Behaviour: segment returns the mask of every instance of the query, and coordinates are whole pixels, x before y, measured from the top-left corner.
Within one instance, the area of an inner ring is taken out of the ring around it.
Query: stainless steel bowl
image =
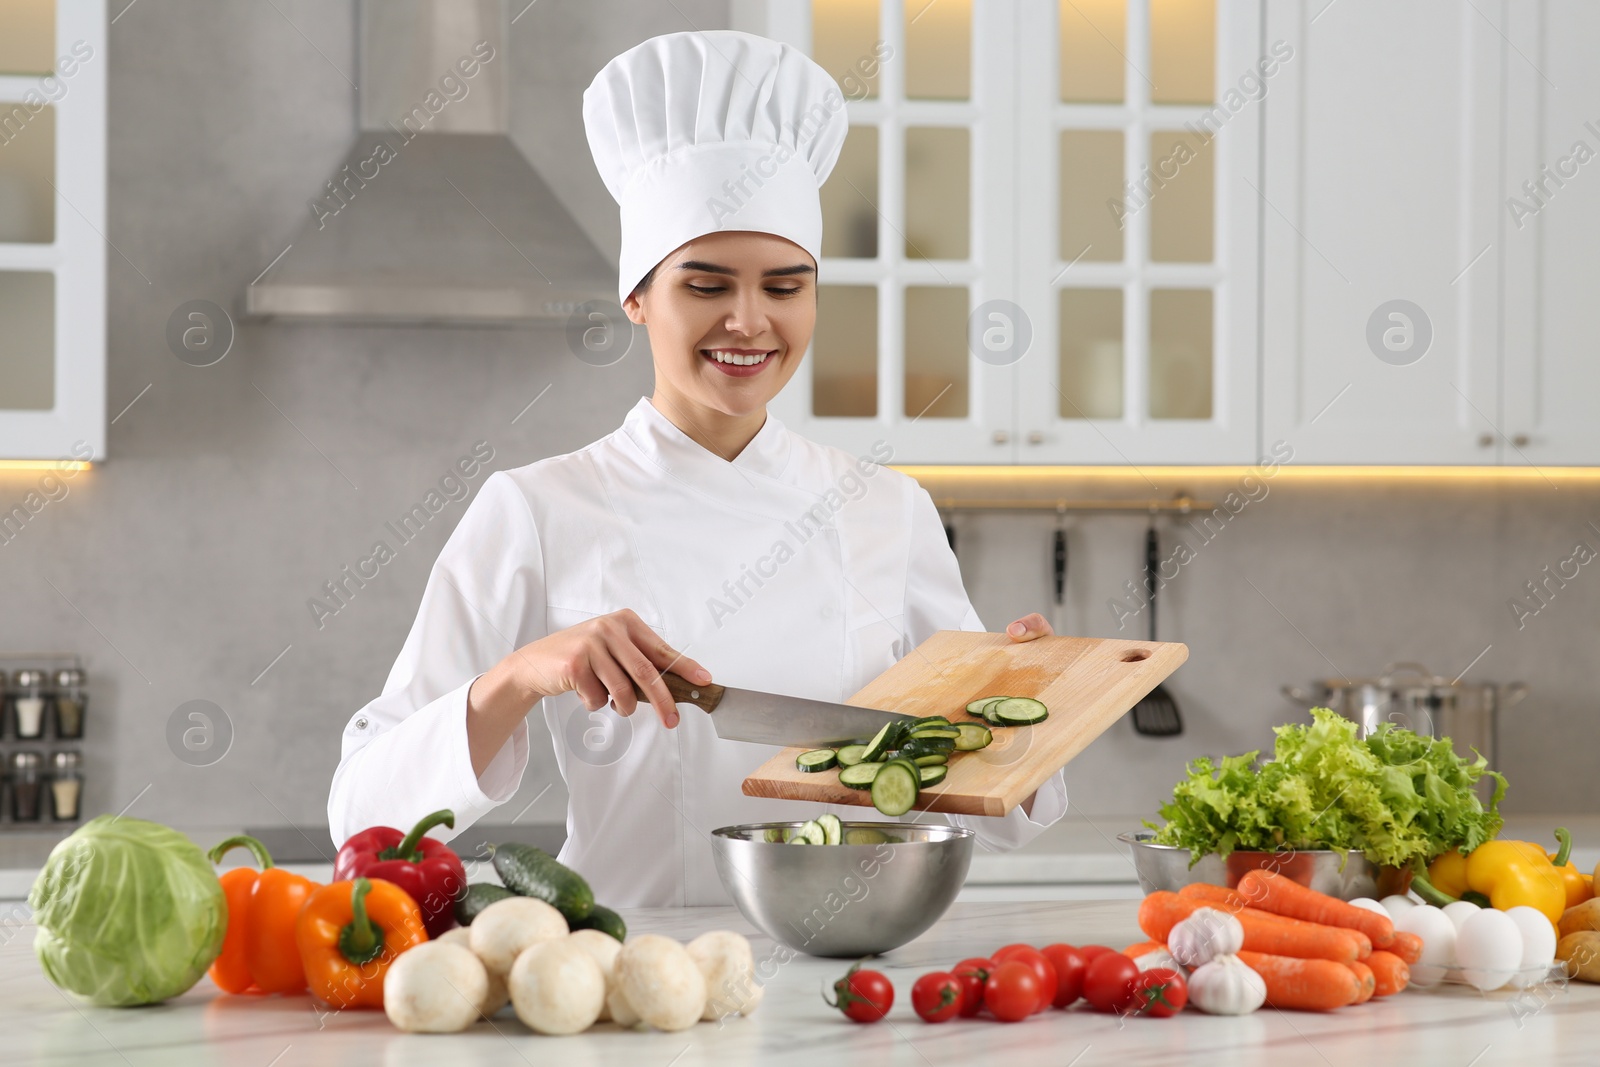
[[[1140,886],[1146,894],[1161,890],[1176,892],[1195,882],[1234,888],[1246,872],[1253,869],[1270,869],[1314,890],[1345,900],[1400,891],[1397,871],[1372,864],[1358,851],[1345,855],[1329,850],[1310,850],[1295,852],[1233,852],[1225,859],[1210,853],[1190,868],[1190,849],[1153,843],[1150,830],[1119,834],[1119,840],[1129,845]]]
[[[852,830],[876,830],[894,839],[886,843],[797,846],[762,840],[765,830],[798,828],[802,822],[777,822],[724,827],[711,832],[713,859],[722,883],[746,919],[779,942],[799,952],[818,957],[856,957],[887,952],[910,941],[931,927],[949,907],[963,884],[970,864],[974,838],[973,831],[946,825],[843,821],[845,836]]]

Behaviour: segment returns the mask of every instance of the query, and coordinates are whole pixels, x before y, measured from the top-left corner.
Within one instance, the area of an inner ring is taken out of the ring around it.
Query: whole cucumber
[[[516,895],[511,890],[489,883],[473,883],[454,903],[453,911],[456,921],[463,926],[470,926],[478,914],[491,904],[503,899]]]
[[[591,888],[582,877],[536,847],[518,843],[508,843],[494,847],[493,865],[506,887],[518,894],[544,900],[561,912],[570,925],[586,919],[594,907],[594,898]]]
[[[624,921],[616,912],[599,904],[594,904],[588,917],[572,924],[572,930],[593,929],[608,934],[620,942],[625,942],[627,934],[627,929]]]

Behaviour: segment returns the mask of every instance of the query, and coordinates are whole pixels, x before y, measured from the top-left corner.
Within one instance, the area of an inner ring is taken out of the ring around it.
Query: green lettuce
[[[1157,843],[1190,848],[1195,862],[1208,853],[1326,849],[1363,852],[1374,864],[1402,867],[1458,848],[1466,852],[1497,835],[1503,821],[1497,810],[1507,783],[1479,754],[1470,762],[1457,756],[1449,739],[1426,737],[1389,723],[1380,724],[1366,739],[1357,739],[1357,724],[1326,708],[1313,708],[1311,723],[1276,726],[1273,759],[1257,767],[1259,750],[1215,761],[1205,756],[1190,762],[1187,775],[1159,811],[1166,825],[1148,822]],[[1495,784],[1486,808],[1475,787],[1486,776]]]
[[[201,978],[220,952],[227,922],[226,899],[210,861],[188,837],[167,827],[140,819],[103,815],[88,822],[54,848],[29,895],[38,929],[34,948],[45,974],[54,984],[100,1005],[119,1006],[155,1003],[187,991]]]

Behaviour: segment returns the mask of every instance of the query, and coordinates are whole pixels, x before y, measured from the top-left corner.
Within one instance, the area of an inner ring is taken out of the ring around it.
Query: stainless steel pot
[[[1284,695],[1301,707],[1326,706],[1357,723],[1362,738],[1383,722],[1390,722],[1428,736],[1451,739],[1458,755],[1472,761],[1474,749],[1496,770],[1498,713],[1525,698],[1528,688],[1525,683],[1466,683],[1437,676],[1419,663],[1399,662],[1386,665],[1378,678],[1355,679],[1320,679],[1307,689],[1291,686],[1281,687]]]

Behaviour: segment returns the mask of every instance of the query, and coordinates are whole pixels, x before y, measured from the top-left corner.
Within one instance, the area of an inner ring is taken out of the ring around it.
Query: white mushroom
[[[389,968],[383,980],[384,1009],[391,1022],[400,1029],[413,1032],[450,1033],[465,1030],[479,1018],[479,1009],[488,989],[489,979],[484,965],[472,952],[456,943],[441,940],[422,943],[401,953]]]
[[[469,928],[471,948],[491,972],[504,976],[509,973],[516,958],[527,947],[541,941],[564,938],[570,930],[560,912],[546,902],[530,897],[514,896],[491,903],[478,914]]]
[[[484,999],[480,1004],[480,1013],[486,1018],[491,1017],[508,1003],[510,998],[504,975],[489,971],[485,965],[488,982],[487,992]],[[470,928],[457,926],[438,936],[437,941],[459,944],[471,951],[471,941]]]
[[[686,950],[702,972],[707,990],[707,1002],[701,1018],[713,1022],[733,1013],[749,1016],[762,1000],[764,989],[755,979],[753,955],[748,941],[744,936],[732,931],[721,930],[704,933],[688,943]]]
[[[607,1002],[615,986],[615,962],[623,944],[610,935],[596,930],[578,930],[569,934],[568,940],[589,952],[601,969],[606,978]],[[612,1018],[608,1005],[602,1007],[598,1021],[606,1021]]]
[[[642,1022],[641,1018],[628,1001],[620,983],[620,972],[614,969],[611,986],[606,997],[605,1013],[622,1028],[635,1028]]]
[[[518,956],[511,970],[508,981],[514,1010],[521,1021],[536,1032],[552,1035],[574,1034],[585,1030],[597,1020],[605,1001],[606,980],[599,963],[581,945],[564,938],[534,944]]]
[[[626,1001],[645,1023],[660,1030],[673,1031],[687,1029],[700,1019],[706,1007],[706,983],[701,971],[684,946],[672,939],[661,935],[645,934],[625,942],[617,958],[617,981]]]

